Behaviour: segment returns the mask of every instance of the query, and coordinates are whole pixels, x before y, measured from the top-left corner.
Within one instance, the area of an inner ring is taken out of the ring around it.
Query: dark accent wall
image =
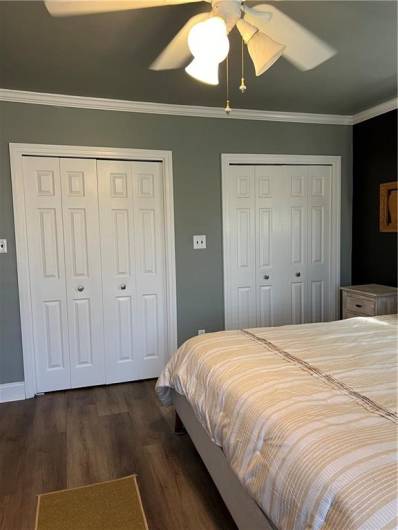
[[[353,126],[353,221],[352,244],[352,284],[377,283],[393,286],[397,284],[397,233],[379,232],[379,187],[381,183],[397,180],[397,111],[395,110]]]

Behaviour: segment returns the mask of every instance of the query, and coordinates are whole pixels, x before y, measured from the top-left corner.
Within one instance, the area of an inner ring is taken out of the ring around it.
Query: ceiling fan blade
[[[283,43],[286,47],[283,53],[283,56],[301,70],[305,71],[313,69],[334,56],[337,52],[333,48],[302,26],[283,13],[278,9],[272,5],[266,4],[261,4],[252,8],[244,7],[245,16],[245,20],[276,41]]]
[[[192,16],[150,66],[150,70],[161,70],[176,69],[182,67],[187,63],[191,56],[187,41],[189,32],[194,25],[207,19],[212,15],[211,11]]]
[[[164,6],[181,4],[198,2],[203,0],[101,0],[97,1],[93,0],[45,0],[44,2],[47,9],[52,16],[58,17],[75,16],[102,13],[108,12],[121,11]]]

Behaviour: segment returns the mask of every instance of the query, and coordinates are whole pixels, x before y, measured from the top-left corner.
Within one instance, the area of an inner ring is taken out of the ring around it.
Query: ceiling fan
[[[228,33],[236,26],[247,46],[249,54],[253,62],[257,76],[261,75],[282,55],[297,68],[303,71],[311,70],[331,58],[336,52],[333,48],[271,4],[262,4],[249,7],[249,1],[241,0],[203,0],[211,4],[211,11],[198,14],[189,19],[172,40],[149,67],[153,70],[165,70],[185,67],[193,54],[194,58],[186,68],[187,73],[199,80],[211,84],[218,84],[218,65],[228,56],[229,48]],[[45,5],[52,16],[71,16],[138,9],[198,2],[202,0],[60,0],[45,0]]]

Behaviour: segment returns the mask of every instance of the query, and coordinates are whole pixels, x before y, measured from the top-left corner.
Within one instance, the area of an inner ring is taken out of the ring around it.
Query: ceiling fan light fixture
[[[285,50],[286,46],[274,40],[264,33],[263,33],[246,21],[241,19],[237,22],[237,26],[244,40],[247,45],[249,54],[254,64],[255,68],[256,76],[260,76],[274,64],[280,57]]]
[[[229,52],[229,41],[227,35],[227,28],[223,18],[215,16],[195,25],[190,31],[188,37],[188,45],[194,59],[185,69],[188,74],[198,80],[208,84],[215,85],[219,84],[218,75],[218,66],[227,56]]]
[[[225,22],[221,17],[216,16],[210,18],[205,21],[195,24],[190,31],[188,37],[188,45],[191,52],[194,57],[200,57],[207,58],[220,63],[225,59],[229,51],[229,41],[227,35],[227,28]]]
[[[190,64],[184,69],[190,76],[199,81],[211,85],[219,85],[219,77],[218,73],[219,65],[217,62],[211,61],[202,61],[198,59],[194,58]]]
[[[248,43],[248,52],[253,61],[255,68],[256,76],[260,76],[274,64],[280,57],[285,49],[284,45],[275,41],[263,33],[257,32]]]

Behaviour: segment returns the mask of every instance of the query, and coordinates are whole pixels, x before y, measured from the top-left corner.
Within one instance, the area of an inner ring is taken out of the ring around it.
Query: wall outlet
[[[193,238],[193,249],[206,249],[206,235],[194,235]]]
[[[199,329],[198,331],[198,335],[201,335],[206,333],[206,330],[204,329]]]
[[[5,239],[0,239],[0,253],[7,253],[7,240]]]

